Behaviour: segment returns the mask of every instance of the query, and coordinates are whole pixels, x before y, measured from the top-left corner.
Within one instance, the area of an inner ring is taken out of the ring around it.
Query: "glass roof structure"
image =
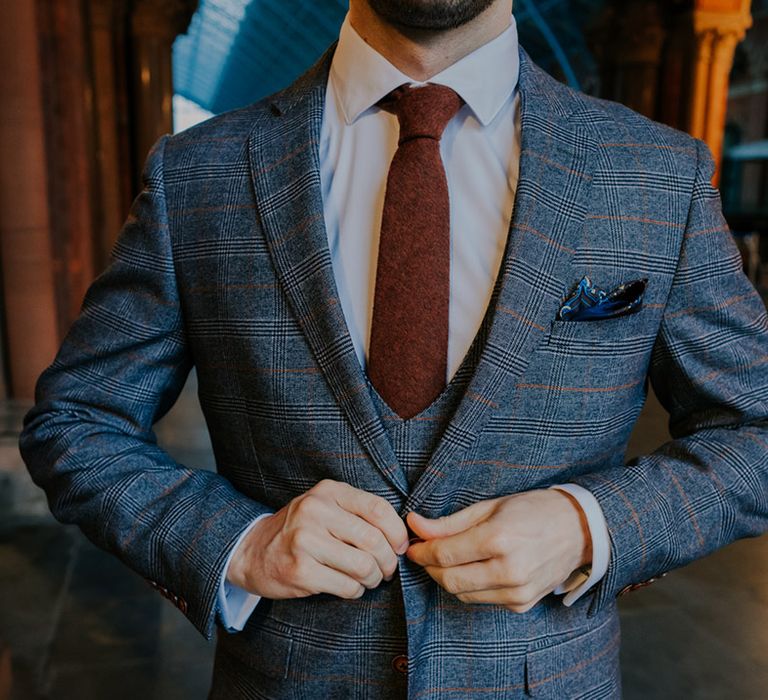
[[[219,113],[251,103],[287,85],[311,65],[336,38],[348,6],[348,0],[199,0],[198,8],[192,19],[187,34],[178,37],[173,48],[174,89],[176,93],[213,113]],[[577,87],[589,91],[596,85],[596,65],[584,39],[584,28],[592,20],[602,4],[601,0],[514,0],[514,11],[522,44],[537,63],[554,75]]]

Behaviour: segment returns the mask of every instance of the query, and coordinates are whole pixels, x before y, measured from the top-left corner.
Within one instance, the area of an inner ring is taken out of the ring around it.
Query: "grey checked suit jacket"
[[[332,46],[311,70],[282,92],[157,142],[145,162],[144,185],[118,238],[110,267],[95,280],[52,365],[41,375],[20,441],[24,458],[59,520],[78,524],[94,543],[114,553],[172,599],[206,638],[215,635],[218,579],[229,548],[253,517],[279,508],[326,477],[384,496],[402,517],[412,509],[436,518],[485,499],[570,481],[591,489],[605,512],[611,541],[611,564],[600,585],[568,609],[552,594],[524,615],[497,605],[463,604],[403,556],[395,579],[351,601],[324,594],[289,600],[262,600],[243,633],[219,633],[212,697],[598,698],[619,696],[617,595],[621,590],[701,557],[733,540],[765,532],[768,509],[768,327],[764,305],[745,276],[710,180],[714,165],[705,144],[615,104],[576,93],[545,74],[521,48],[522,147],[520,176],[489,335],[467,389],[418,482],[410,489],[370,397],[339,303],[324,226],[318,166],[318,141]],[[200,400],[214,448],[217,473],[175,463],[157,444],[151,425],[172,406],[193,364],[198,371]],[[634,315],[585,323],[554,320],[560,304],[585,273],[604,289],[641,276],[649,278],[644,307]],[[644,401],[649,379],[670,415],[672,442],[627,464],[623,452]],[[399,654],[408,656],[407,677],[390,665]]]

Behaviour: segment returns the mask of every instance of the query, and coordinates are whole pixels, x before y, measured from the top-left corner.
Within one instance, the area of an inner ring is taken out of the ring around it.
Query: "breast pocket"
[[[593,321],[551,321],[548,336],[532,360],[518,387],[525,395],[524,407],[537,431],[536,450],[560,451],[565,450],[575,460],[588,459],[596,455],[620,453],[632,430],[646,397],[647,375],[658,327],[655,309],[644,308],[634,314]]]
[[[552,321],[544,350],[554,361],[566,366],[569,373],[588,371],[604,375],[612,375],[617,380],[630,374],[636,378],[647,370],[651,352],[658,333],[659,317],[655,309],[643,309],[633,314],[592,321]]]
[[[621,351],[621,343],[633,340],[644,340],[652,345],[658,331],[659,317],[655,310],[643,307],[638,312],[620,316],[589,321],[574,321],[552,320],[547,345],[556,348],[561,345],[564,349],[570,344],[589,343],[594,345],[596,350],[615,354]]]

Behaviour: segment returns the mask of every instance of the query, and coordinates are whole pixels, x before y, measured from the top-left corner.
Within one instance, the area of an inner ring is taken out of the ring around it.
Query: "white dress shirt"
[[[519,68],[518,40],[515,19],[510,15],[510,24],[502,33],[428,80],[453,88],[466,102],[445,128],[440,144],[450,197],[450,275],[449,330],[446,383],[450,381],[465,356],[481,324],[499,270],[510,225],[518,176],[520,151]],[[332,60],[326,92],[319,150],[323,208],[333,269],[343,312],[359,361],[365,369],[372,314],[379,236],[388,168],[397,147],[399,128],[396,116],[376,106],[377,101],[402,83],[419,85],[366,43],[350,24],[348,15],[341,26],[338,44]],[[603,512],[592,493],[576,484],[554,486],[572,494],[584,509],[592,536],[593,556],[591,575],[572,576],[554,591],[567,594],[562,602],[569,606],[606,573],[610,548]],[[231,631],[241,630],[260,598],[228,583],[223,575],[219,593],[219,608],[224,626]],[[235,545],[225,566],[226,571],[233,551],[251,527],[247,528]]]

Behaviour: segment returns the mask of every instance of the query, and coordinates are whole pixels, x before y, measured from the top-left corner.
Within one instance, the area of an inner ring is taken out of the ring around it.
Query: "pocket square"
[[[593,285],[589,277],[585,275],[577,286],[573,294],[567,298],[559,310],[557,319],[567,321],[592,321],[625,315],[639,311],[642,306],[644,292],[648,281],[647,277],[623,283],[607,292]]]

